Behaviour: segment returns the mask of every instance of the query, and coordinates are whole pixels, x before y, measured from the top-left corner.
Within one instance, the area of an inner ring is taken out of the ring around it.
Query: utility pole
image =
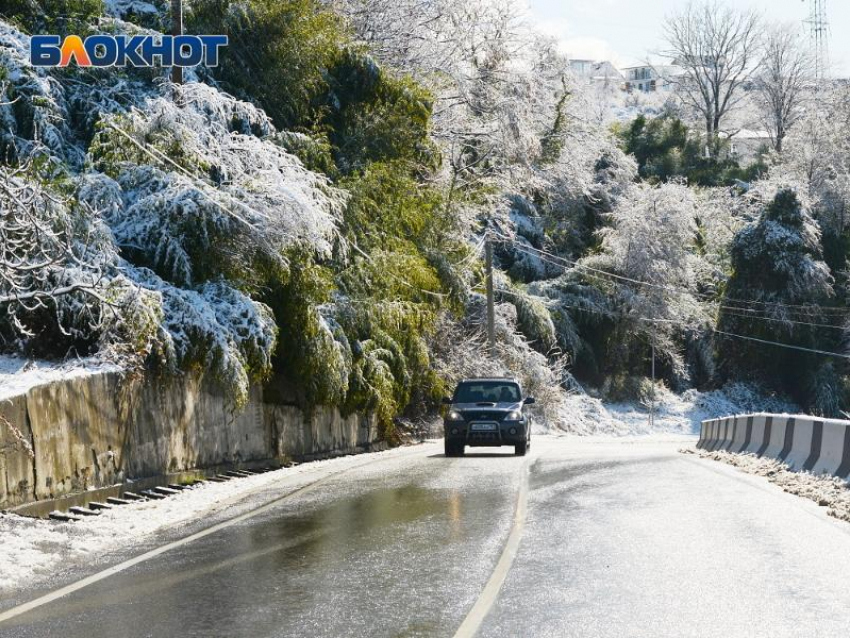
[[[172,35],[176,37],[183,35],[183,4],[182,0],[171,0]],[[183,83],[183,68],[175,64],[172,67],[172,82],[179,85]]]
[[[649,419],[650,430],[654,428],[655,402],[656,397],[655,394],[656,390],[655,379],[655,332],[656,326],[654,321],[652,325],[651,348],[652,355],[651,370],[652,383],[650,412]]]
[[[494,296],[493,275],[493,252],[492,243],[488,230],[485,242],[485,279],[487,302],[487,326],[488,340],[491,358],[496,360],[495,323]]]

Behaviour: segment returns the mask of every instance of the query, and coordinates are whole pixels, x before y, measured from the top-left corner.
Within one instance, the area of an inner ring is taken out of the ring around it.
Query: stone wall
[[[34,458],[0,421],[0,508],[68,495],[88,489],[109,486],[129,478],[145,478],[183,470],[269,459],[310,459],[334,454],[366,451],[376,442],[377,430],[374,418],[360,415],[343,416],[334,408],[319,407],[307,415],[295,406],[264,403],[262,388],[253,387],[247,407],[235,411],[218,387],[193,376],[167,382],[152,380],[130,382],[114,372],[103,372],[35,386],[25,393],[0,402],[0,413],[32,443]]]

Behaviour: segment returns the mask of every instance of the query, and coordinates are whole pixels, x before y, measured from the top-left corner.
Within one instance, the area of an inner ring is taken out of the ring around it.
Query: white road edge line
[[[296,495],[310,491],[324,482],[341,474],[378,462],[406,456],[422,451],[418,445],[413,450],[390,457],[372,458],[367,461],[333,472],[293,490],[259,507],[195,533],[144,553],[37,598],[0,613],[0,624],[105,579],[158,556],[173,549],[178,548],[232,526],[273,509],[282,501]]]
[[[523,464],[521,481],[511,530],[501,555],[490,577],[475,603],[454,635],[454,638],[473,638],[480,628],[484,620],[495,603],[502,586],[515,559],[524,529],[527,512],[527,505],[529,486],[529,469],[531,464],[530,459]]]

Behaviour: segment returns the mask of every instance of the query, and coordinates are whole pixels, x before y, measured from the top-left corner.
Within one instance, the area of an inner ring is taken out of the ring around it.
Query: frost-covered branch
[[[94,330],[104,321],[103,309],[118,306],[106,297],[102,264],[92,255],[74,232],[74,220],[63,202],[48,193],[29,176],[30,166],[15,168],[0,166],[0,306],[9,321],[23,332],[28,332],[26,317],[39,310],[58,311],[62,306],[60,300],[78,293],[89,300],[78,305],[76,316],[69,318],[74,325],[87,324]]]

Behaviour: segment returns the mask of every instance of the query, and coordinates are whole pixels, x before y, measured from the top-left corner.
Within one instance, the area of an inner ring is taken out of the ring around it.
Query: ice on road
[[[481,628],[479,636],[637,637],[842,636],[850,624],[850,525],[830,517],[812,501],[789,495],[763,478],[678,450],[697,441],[694,436],[622,438],[536,437],[529,459],[480,449],[462,458],[444,458],[438,445],[430,444],[402,454],[388,454],[331,477],[312,491],[283,501],[259,515],[103,580],[0,625],[0,635],[14,637],[61,635],[70,637],[143,636],[453,636],[478,597],[498,561],[511,528],[522,472],[531,467],[527,517],[515,561]]]
[[[840,636],[850,627],[850,525],[830,518],[814,502],[785,493],[765,480],[712,461],[676,453],[674,444],[635,439],[621,442],[576,442],[553,445],[558,451],[543,456],[532,474],[530,512],[524,539],[512,571],[481,636],[624,637]]]

